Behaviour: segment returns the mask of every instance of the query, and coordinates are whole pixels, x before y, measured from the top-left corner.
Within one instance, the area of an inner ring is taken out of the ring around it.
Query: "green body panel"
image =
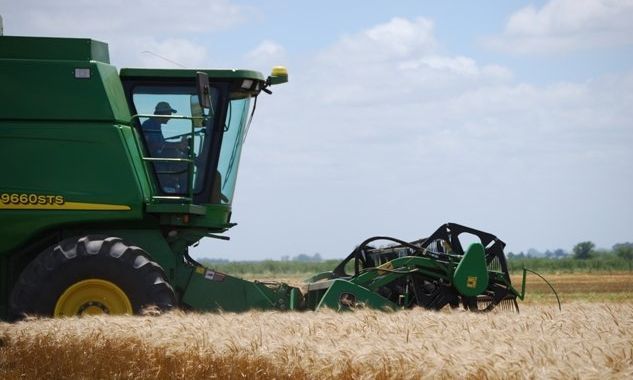
[[[0,59],[52,60],[77,61],[89,61],[91,60],[109,63],[109,57],[108,44],[90,39],[70,38],[29,37],[13,36],[3,36],[0,40]]]
[[[202,267],[198,267],[193,271],[181,302],[198,310],[206,311],[219,310],[234,312],[238,312],[255,309],[264,310],[287,310],[296,309],[298,305],[296,298],[300,294],[297,288],[290,287],[283,283],[268,285],[258,282],[247,281]]]
[[[144,151],[140,144],[140,138],[135,129],[129,126],[120,126],[121,136],[123,145],[126,150],[135,175],[142,198],[144,203],[150,203],[152,192],[152,184],[150,180],[150,173],[147,166],[144,161],[143,163],[142,156],[138,153]]]
[[[474,243],[470,245],[456,269],[453,276],[453,283],[456,289],[462,294],[466,296],[475,296],[482,293],[488,286],[489,276],[486,264],[485,253],[483,245],[479,243]]]
[[[74,203],[125,206],[126,210],[96,210],[88,206],[71,209],[7,209],[0,205],[1,219],[6,228],[0,228],[0,257],[45,231],[68,225],[142,220],[143,214],[143,203],[149,196],[148,179],[139,165],[139,150],[129,125],[131,118],[116,68],[106,63],[109,59],[106,44],[92,40],[19,37],[1,37],[0,42],[0,82],[6,90],[0,96],[0,159],[4,164],[3,175],[0,179],[0,194],[16,195],[56,197],[56,205]],[[90,70],[90,78],[75,78],[76,68]],[[45,202],[34,203],[51,205],[50,198]]]
[[[0,228],[0,256],[18,246],[44,230],[68,224],[82,224],[142,220],[144,197],[141,182],[131,160],[130,152],[122,142],[123,137],[119,125],[96,122],[57,121],[42,124],[37,121],[3,121],[0,131],[0,160],[5,163],[3,175],[0,179],[0,194],[20,194],[62,197],[53,205],[47,200],[44,205],[65,207],[72,203],[120,206],[128,210],[97,210],[88,206],[84,209],[0,209],[4,228]],[[12,204],[17,208],[25,204]]]
[[[104,121],[113,124],[130,124],[131,118],[119,77],[114,66],[98,62],[73,61],[7,60],[0,59],[0,80],[6,90],[0,96],[3,106],[1,112],[2,119],[27,120],[41,120],[45,122],[59,121]],[[74,72],[75,68],[90,69],[90,79],[75,79]],[[53,90],[52,94],[46,91]]]
[[[320,301],[316,307],[316,310],[326,307],[335,310],[346,310],[355,307],[367,307],[384,310],[395,310],[399,307],[390,301],[382,297],[372,290],[344,279],[334,279],[331,283],[327,290],[323,295]]]

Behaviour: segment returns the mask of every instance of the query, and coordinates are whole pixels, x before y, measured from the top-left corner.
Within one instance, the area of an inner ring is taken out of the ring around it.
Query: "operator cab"
[[[144,146],[144,158],[152,172],[154,187],[153,201],[204,204],[231,204],[235,187],[237,171],[243,144],[254,108],[255,98],[272,82],[283,83],[276,80],[266,79],[258,72],[243,70],[208,70],[204,71],[153,69],[122,69],[121,77],[138,135]]]

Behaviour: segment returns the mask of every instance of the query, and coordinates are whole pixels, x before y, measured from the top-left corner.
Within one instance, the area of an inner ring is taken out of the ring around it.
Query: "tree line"
[[[633,271],[633,243],[628,242],[615,244],[611,249],[597,249],[594,243],[590,241],[584,241],[576,244],[570,253],[559,249],[552,251],[547,251],[543,254],[535,254],[533,250],[529,250],[527,254],[520,252],[519,254],[507,253],[508,264],[512,271],[520,271],[524,267],[536,270],[553,272],[558,271],[563,272],[586,271]]]
[[[550,259],[554,259],[571,258],[579,260],[585,260],[602,256],[606,256],[613,255],[626,260],[633,260],[633,243],[628,242],[615,244],[611,250],[597,249],[594,243],[590,241],[584,241],[576,244],[570,253],[562,249],[548,250],[542,253],[532,248],[527,251],[527,253],[521,252],[517,255],[510,251],[507,255],[508,259],[540,258],[543,257]]]
[[[610,250],[598,249],[592,241],[583,241],[575,245],[570,253],[562,249],[542,252],[533,249],[515,254],[511,252],[507,253],[508,265],[511,272],[520,272],[524,266],[533,270],[548,272],[572,272],[579,271],[583,272],[600,271],[633,271],[633,243],[628,242],[615,244]],[[236,275],[255,274],[281,275],[288,274],[313,274],[331,270],[338,265],[341,259],[323,259],[319,253],[311,254],[300,254],[296,256],[283,256],[281,260],[243,261],[232,261],[225,259],[200,259],[202,264],[223,272]]]

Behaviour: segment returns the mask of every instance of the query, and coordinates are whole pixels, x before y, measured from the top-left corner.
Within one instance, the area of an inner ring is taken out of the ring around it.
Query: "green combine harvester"
[[[231,208],[242,147],[260,92],[271,93],[270,87],[287,82],[287,69],[276,66],[269,77],[250,70],[122,69],[110,65],[107,44],[88,39],[0,36],[0,161],[5,163],[0,176],[0,318],[11,321],[27,315],[61,316],[138,313],[148,306],[204,311],[287,310],[345,309],[365,306],[379,309],[463,307],[474,311],[490,310],[501,304],[517,308],[516,298],[524,298],[525,281],[520,292],[512,287],[503,250],[504,243],[492,235],[455,224],[445,224],[428,238],[409,243],[395,239],[375,237],[362,243],[335,270],[312,277],[303,289],[282,283],[247,281],[204,267],[191,258],[187,250],[205,237],[226,239],[223,233],[236,224],[231,221]],[[478,240],[464,251],[459,238],[464,233]],[[369,244],[379,239],[391,242],[385,247],[374,247]]]

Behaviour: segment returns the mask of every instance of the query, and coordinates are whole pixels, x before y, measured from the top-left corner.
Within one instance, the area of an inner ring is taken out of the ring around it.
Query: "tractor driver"
[[[168,123],[170,119],[169,117],[159,117],[161,115],[171,116],[172,114],[177,112],[177,110],[173,109],[168,102],[162,101],[156,105],[154,113],[157,117],[151,117],[142,124],[142,128],[150,155],[153,157],[184,156],[186,152],[187,143],[185,139],[183,139],[179,142],[167,142],[164,137],[162,131],[162,125]],[[167,155],[165,154],[169,152],[172,154]]]
[[[162,101],[157,103],[154,112],[155,117],[150,117],[142,123],[142,129],[148,150],[151,157],[172,158],[182,158],[187,157],[188,141],[184,138],[177,142],[167,142],[162,131],[162,126],[170,121],[169,116],[178,111],[173,109],[168,102]],[[163,190],[168,193],[181,193],[185,191],[187,180],[187,164],[179,163],[157,162],[152,164],[158,176],[160,185]]]

